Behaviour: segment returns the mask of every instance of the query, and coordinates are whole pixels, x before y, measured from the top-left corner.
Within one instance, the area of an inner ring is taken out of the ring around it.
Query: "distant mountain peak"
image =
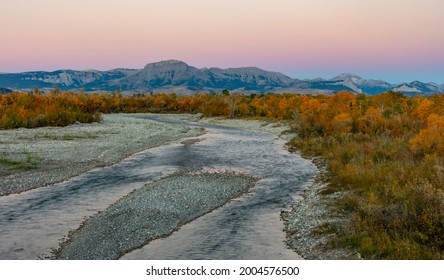
[[[362,80],[364,79],[360,76],[355,74],[349,73],[343,73],[331,79],[332,80],[346,80],[351,79]]]
[[[355,74],[349,73],[343,73],[331,79],[326,80],[321,78],[300,80],[289,77],[281,73],[264,70],[255,66],[222,69],[213,67],[200,69],[189,65],[181,60],[170,59],[147,64],[143,69],[131,69],[119,68],[107,71],[98,71],[94,70],[80,71],[65,69],[51,72],[37,71],[21,73],[4,73],[0,75],[0,88],[4,88],[3,92],[12,89],[27,91],[35,88],[48,89],[59,88],[64,90],[109,91],[119,90],[130,93],[163,92],[175,92],[179,94],[193,94],[197,91],[209,93],[221,91],[227,89],[231,92],[256,93],[266,93],[270,92],[279,93],[287,92],[294,93],[305,93],[314,94],[318,93],[329,94],[345,90],[357,93],[376,94],[391,90],[396,90],[409,94],[428,94],[444,92],[444,86],[433,83],[424,83],[417,81],[399,84],[391,84],[381,80],[365,79]]]
[[[230,68],[226,68],[229,69],[245,70],[252,71],[267,71],[260,68],[253,66],[244,66],[246,67]]]
[[[162,67],[189,67],[189,65],[182,61],[173,59],[169,59],[171,60],[165,60],[157,62],[147,64],[145,67],[145,68]]]
[[[5,88],[0,88],[0,94],[5,94],[10,93],[13,91],[11,89]]]

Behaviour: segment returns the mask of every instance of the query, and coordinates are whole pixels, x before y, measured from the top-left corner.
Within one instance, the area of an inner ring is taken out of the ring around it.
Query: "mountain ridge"
[[[65,90],[83,90],[91,92],[98,91],[113,91],[120,90],[124,92],[144,93],[149,92],[175,92],[179,94],[192,94],[197,91],[202,92],[220,92],[225,89],[233,92],[256,93],[266,93],[270,92],[279,93],[287,92],[294,93],[320,93],[329,94],[344,90],[360,93],[373,94],[381,93],[389,90],[400,91],[406,94],[415,95],[420,94],[425,95],[444,92],[444,84],[416,82],[392,84],[382,80],[365,79],[356,74],[348,73],[343,73],[330,79],[317,78],[303,80],[292,78],[279,72],[268,71],[254,66],[224,69],[215,67],[207,68],[197,68],[182,61],[172,59],[147,64],[141,69],[118,68],[106,71],[92,70],[74,70],[66,69],[49,72],[43,71],[34,71],[18,73],[0,73],[0,88],[16,90],[31,90],[35,88],[47,89],[58,88]]]

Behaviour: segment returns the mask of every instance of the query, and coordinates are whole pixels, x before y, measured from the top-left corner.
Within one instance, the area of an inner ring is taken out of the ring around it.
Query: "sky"
[[[331,78],[344,72],[357,74],[365,78],[382,79],[393,83],[415,81],[444,83],[444,0],[172,0],[0,0],[0,72],[49,71],[60,69],[88,69],[107,70],[117,68],[142,68],[148,63],[171,59],[181,60],[195,67],[217,67],[221,68],[255,66],[267,70],[281,72],[293,78]]]

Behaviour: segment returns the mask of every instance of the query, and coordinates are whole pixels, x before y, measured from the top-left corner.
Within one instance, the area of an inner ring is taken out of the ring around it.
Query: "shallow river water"
[[[122,259],[293,259],[300,258],[297,254],[286,248],[282,222],[280,218],[280,211],[289,207],[302,188],[313,179],[316,169],[310,161],[301,158],[298,154],[287,152],[284,148],[284,141],[269,133],[197,123],[189,123],[176,118],[160,115],[147,115],[147,118],[160,121],[182,123],[186,125],[205,128],[206,134],[196,138],[199,142],[184,144],[183,139],[139,153],[115,165],[94,170],[65,182],[42,188],[0,198],[0,259],[36,259],[51,255],[52,249],[57,248],[60,241],[72,230],[78,227],[84,219],[104,209],[133,190],[141,187],[146,183],[175,172],[200,169],[219,170],[231,170],[252,175],[259,178],[257,185],[241,198],[233,200],[224,206],[184,226],[166,238],[153,241],[141,248],[125,255]]]

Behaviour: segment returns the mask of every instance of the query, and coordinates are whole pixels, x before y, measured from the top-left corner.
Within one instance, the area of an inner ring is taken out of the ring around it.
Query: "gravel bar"
[[[65,127],[48,127],[29,129],[0,130],[0,196],[17,193],[63,181],[86,172],[94,168],[113,164],[133,154],[149,148],[155,147],[180,138],[197,136],[203,134],[203,130],[189,128],[182,125],[157,122],[142,118],[147,114],[112,114],[110,115],[102,115],[101,123],[83,124],[79,123]],[[194,115],[184,115],[179,116],[185,119],[195,119]]]
[[[361,259],[360,254],[348,248],[342,248],[331,244],[332,240],[337,237],[337,233],[342,229],[348,227],[348,217],[342,213],[337,211],[334,205],[337,198],[344,194],[343,193],[326,191],[327,185],[322,180],[328,175],[325,164],[320,158],[311,158],[317,165],[319,171],[315,180],[305,186],[304,192],[298,197],[298,201],[292,206],[291,210],[281,212],[281,217],[284,222],[287,241],[286,239],[287,246],[299,254],[305,259],[318,260],[338,260]]]
[[[298,135],[291,131],[291,127],[287,123],[283,122],[279,122],[263,120],[245,119],[230,119],[219,117],[214,117],[210,118],[205,117],[198,121],[205,123],[245,129],[266,132],[273,134],[284,140],[288,141],[292,139]]]
[[[66,241],[61,244],[59,249],[55,251],[55,259],[117,259],[126,253],[143,246],[155,239],[168,236],[183,225],[223,205],[232,199],[240,196],[248,191],[256,182],[255,178],[228,171],[220,172],[200,172],[179,173],[171,175],[134,191],[105,210],[88,219],[80,228],[70,233]]]

